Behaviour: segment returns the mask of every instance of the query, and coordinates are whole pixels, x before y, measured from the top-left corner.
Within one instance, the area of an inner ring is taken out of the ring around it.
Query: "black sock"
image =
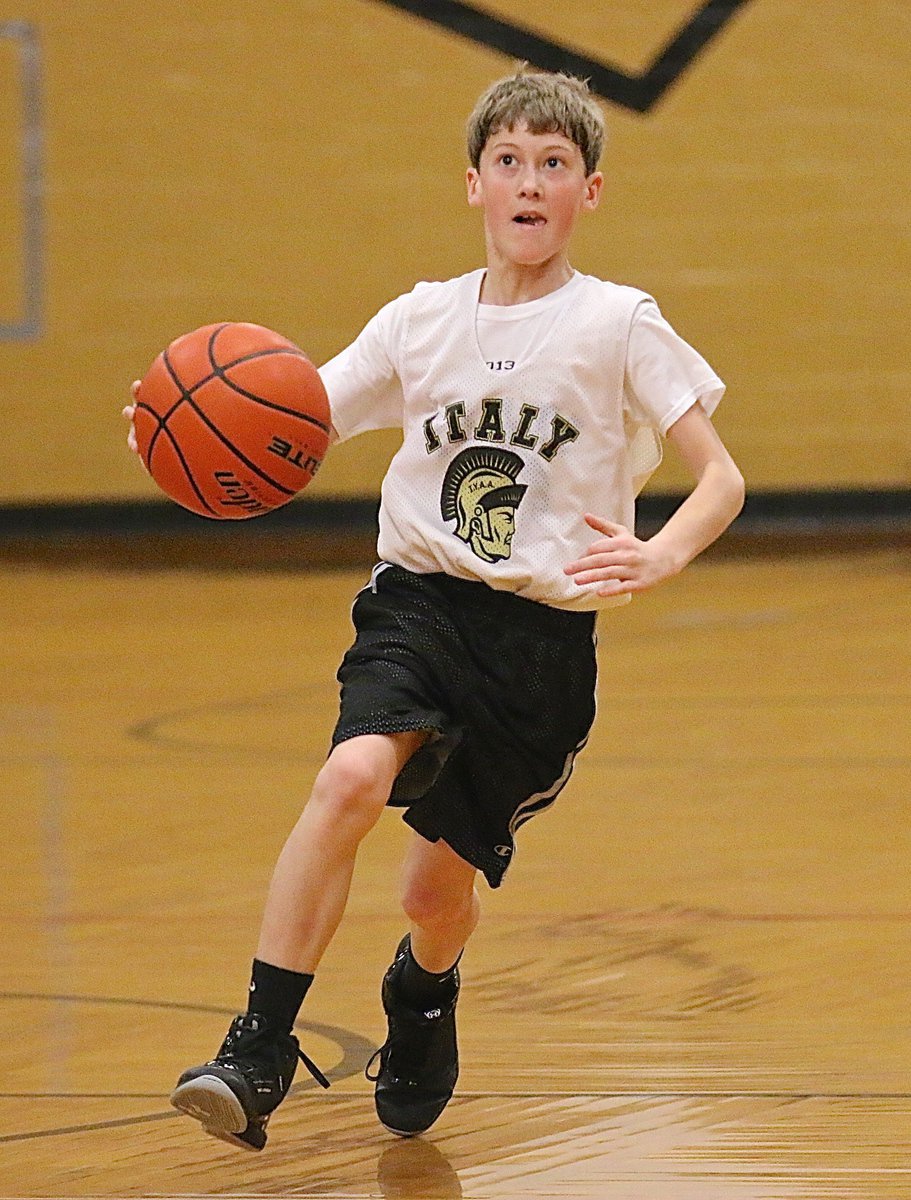
[[[461,957],[461,953],[454,964],[443,972],[435,973],[426,970],[415,960],[409,941],[397,983],[397,990],[403,998],[419,1006],[444,997],[448,999],[456,992],[455,970]]]
[[[277,967],[254,958],[253,962],[247,1012],[265,1016],[270,1028],[277,1032],[289,1033],[314,976]]]

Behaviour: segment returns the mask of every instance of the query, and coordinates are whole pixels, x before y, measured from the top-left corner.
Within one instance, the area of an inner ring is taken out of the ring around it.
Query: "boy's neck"
[[[516,305],[542,298],[566,284],[572,278],[574,271],[567,260],[563,258],[536,265],[519,265],[511,263],[498,263],[489,261],[480,292],[480,303],[502,306]]]

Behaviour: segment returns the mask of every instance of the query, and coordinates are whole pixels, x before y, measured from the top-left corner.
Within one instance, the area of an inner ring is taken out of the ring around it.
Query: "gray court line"
[[[8,705],[0,707],[0,743],[6,730],[13,739],[24,742],[26,752],[23,758],[37,770],[38,835],[40,840],[41,881],[43,885],[41,929],[43,946],[50,978],[66,979],[72,975],[72,948],[68,932],[68,919],[72,904],[72,890],[65,834],[68,794],[66,761],[61,746],[56,712],[53,708],[39,705]],[[73,1028],[72,1008],[58,1005],[48,1028],[47,1069],[54,1083],[66,1087]]]
[[[71,977],[73,962],[72,946],[68,933],[68,918],[72,908],[72,889],[65,833],[68,797],[67,773],[65,759],[61,749],[56,713],[47,707],[33,710],[31,732],[36,744],[36,758],[41,774],[41,853],[45,890],[43,928],[50,978],[67,979]],[[48,1030],[48,1069],[56,1083],[65,1087],[68,1077],[74,1026],[72,1007],[58,1004]]]
[[[20,143],[22,178],[21,202],[22,206],[24,257],[22,287],[23,311],[19,322],[0,323],[0,340],[34,340],[41,335],[43,323],[44,293],[44,140],[42,110],[42,62],[36,27],[27,21],[0,22],[0,37],[15,41],[18,45],[20,76],[22,129]]]

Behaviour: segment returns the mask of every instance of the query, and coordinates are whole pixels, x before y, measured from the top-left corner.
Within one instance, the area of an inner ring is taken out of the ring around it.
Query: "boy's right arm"
[[[318,369],[330,398],[331,423],[330,445],[361,432],[385,428],[401,427],[403,402],[401,386],[396,373],[391,350],[400,341],[410,292],[387,304],[369,321],[355,341]],[[131,384],[132,402],[121,411],[130,424],[127,439],[129,449],[138,455],[138,445],[133,424],[140,381]]]

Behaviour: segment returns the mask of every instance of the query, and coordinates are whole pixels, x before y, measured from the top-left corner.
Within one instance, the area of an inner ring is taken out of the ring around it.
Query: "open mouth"
[[[532,227],[539,227],[546,224],[546,219],[538,214],[519,214],[513,218],[513,222]]]

